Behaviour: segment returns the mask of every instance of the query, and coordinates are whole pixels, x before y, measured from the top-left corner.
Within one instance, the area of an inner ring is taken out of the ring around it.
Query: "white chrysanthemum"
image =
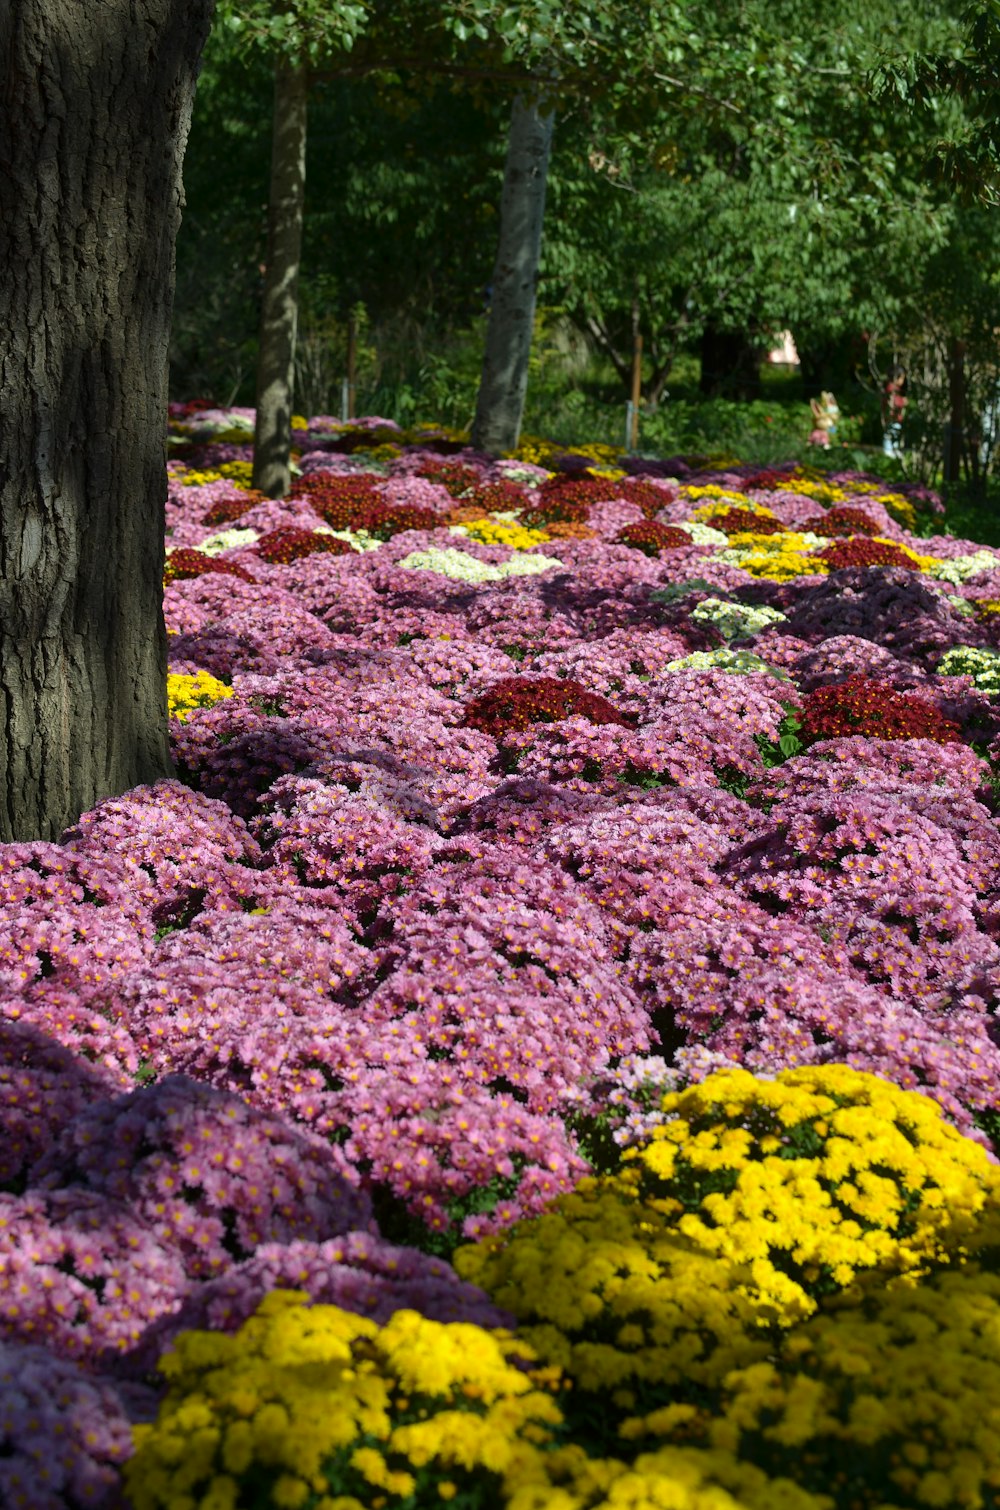
[[[249,529],[238,529],[234,528],[217,533],[199,542],[197,549],[207,555],[214,556],[228,550],[250,546],[260,538],[259,532]]]
[[[1000,558],[992,551],[981,549],[972,554],[941,561],[929,569],[929,575],[936,579],[958,585],[983,572],[995,570],[1000,566]]]
[[[937,668],[940,674],[950,676],[970,675],[976,689],[990,696],[1000,695],[1000,653],[980,647],[956,646],[946,652]]]
[[[719,546],[726,546],[729,537],[723,532],[712,528],[698,521],[683,521],[677,523],[676,527],[688,534],[695,545]]]
[[[501,565],[487,563],[456,549],[431,547],[427,549],[413,552],[398,563],[404,569],[432,571],[453,579],[476,583],[502,580],[511,576],[538,574],[553,568],[562,568],[565,564],[560,560],[542,555],[517,554]]]
[[[787,615],[765,606],[755,607],[736,602],[730,602],[710,597],[705,599],[692,611],[691,617],[695,622],[709,623],[728,639],[755,635],[771,624],[786,621]]]
[[[713,650],[694,652],[686,657],[668,662],[663,668],[665,672],[719,670],[733,674],[749,674],[761,671],[787,680],[785,675],[771,667],[761,658],[746,650],[734,650],[727,647],[721,647]]]
[[[380,549],[382,542],[364,530],[351,531],[347,530],[336,530],[326,525],[316,526],[315,533],[329,535],[346,542],[356,551],[363,552]]]

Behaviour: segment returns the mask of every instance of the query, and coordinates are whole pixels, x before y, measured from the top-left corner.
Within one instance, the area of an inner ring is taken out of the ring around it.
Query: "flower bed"
[[[0,1098],[9,1135],[0,1154],[0,1500],[32,1510],[115,1503],[131,1422],[150,1421],[127,1482],[135,1506],[491,1507],[689,1506],[698,1510],[994,1505],[1000,1485],[999,1206],[992,1138],[1000,1131],[1000,850],[995,795],[1000,758],[1000,553],[913,532],[924,503],[858,475],[656,464],[627,476],[608,447],[563,457],[539,440],[495,463],[441,431],[406,435],[386,422],[295,421],[302,475],[281,503],[250,493],[245,413],[187,408],[171,460],[165,593],[175,778],[100,804],[61,840],[0,847]],[[852,1405],[852,1357],[876,1381],[882,1344],[900,1372],[874,1425]],[[978,1405],[942,1412],[940,1357],[966,1390],[979,1379]]]

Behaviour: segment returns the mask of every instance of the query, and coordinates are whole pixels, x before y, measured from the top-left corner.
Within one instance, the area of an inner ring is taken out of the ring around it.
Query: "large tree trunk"
[[[305,67],[279,62],[275,70],[268,246],[262,303],[257,370],[253,485],[272,499],[287,495],[290,484],[291,429],[298,306],[298,288],[304,209],[308,76]]]
[[[554,122],[554,114],[518,94],[513,103],[501,204],[499,245],[494,271],[485,351],[472,436],[473,446],[494,455],[517,447],[526,394],[540,254],[549,156]]]
[[[170,773],[165,696],[166,644],[162,615],[168,342],[174,279],[174,245],[182,207],[181,172],[199,59],[211,22],[214,0],[18,0],[0,5],[0,591],[0,839],[55,837],[97,800]]]

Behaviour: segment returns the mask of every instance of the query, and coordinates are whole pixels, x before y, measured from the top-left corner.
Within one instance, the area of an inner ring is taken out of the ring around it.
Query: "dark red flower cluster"
[[[751,510],[737,507],[710,516],[706,521],[707,525],[728,535],[748,532],[761,535],[767,535],[781,532],[785,527],[776,519],[755,513]]]
[[[507,512],[523,508],[527,497],[525,489],[512,482],[500,480],[496,482],[478,484],[467,494],[463,498],[462,503],[480,507],[486,512]]]
[[[195,398],[178,406],[179,413],[185,417],[215,408],[216,404],[214,400],[206,398]]]
[[[515,676],[502,679],[467,704],[463,724],[499,739],[506,733],[523,731],[535,723],[552,723],[574,716],[581,716],[598,725],[615,724],[629,727],[633,721],[605,698],[589,691],[580,683],[570,678],[547,677],[525,678]]]
[[[689,547],[692,543],[691,536],[679,527],[664,525],[653,520],[646,520],[625,526],[615,537],[615,543],[627,545],[642,551],[648,556],[657,557],[662,549]]]
[[[544,528],[553,523],[585,524],[589,516],[591,500],[579,494],[577,489],[556,491],[547,491],[544,485],[533,494],[530,505],[521,511],[520,521],[526,528]]]
[[[258,580],[244,568],[234,563],[211,556],[194,548],[180,548],[173,551],[167,556],[164,571],[164,586],[174,581],[192,579],[210,573],[215,573],[233,576],[248,582],[254,582]]]
[[[334,529],[364,531],[383,541],[404,530],[433,528],[440,520],[432,510],[407,505],[395,506],[387,504],[369,477],[349,477],[318,473],[296,480],[290,491],[290,497],[308,497],[314,510]]]
[[[802,702],[802,723],[797,735],[806,746],[820,740],[853,736],[891,740],[924,739],[942,743],[958,742],[961,737],[959,726],[946,718],[934,704],[916,695],[898,693],[885,681],[856,674],[841,682],[817,688],[805,695]]]
[[[647,519],[653,519],[668,501],[668,495],[644,479],[605,479],[578,474],[574,475],[558,475],[545,481],[532,495],[529,508],[521,514],[521,522],[529,527],[543,527],[552,523],[586,523],[592,505],[619,499],[629,502],[640,508]]]
[[[322,552],[340,555],[352,553],[350,543],[333,536],[305,529],[286,527],[274,530],[263,536],[255,546],[256,553],[269,563],[286,565],[313,553]]]
[[[914,570],[914,564],[911,558],[899,547],[891,543],[871,540],[861,535],[844,540],[839,540],[816,554],[825,561],[832,571],[853,567],[886,566],[899,566]]]
[[[653,520],[658,512],[669,502],[669,495],[653,484],[641,479],[629,479],[614,485],[616,495],[639,507],[647,520]]]
[[[361,516],[374,505],[381,505],[383,501],[375,486],[376,478],[372,476],[353,477],[321,470],[296,479],[289,490],[289,498],[307,498],[311,503],[313,508],[332,528],[342,530],[359,528]]]
[[[419,468],[416,475],[428,481],[444,487],[453,497],[458,498],[478,484],[479,474],[476,469],[463,463],[443,461],[439,463],[430,462]]]
[[[603,479],[586,474],[558,474],[544,480],[535,495],[538,500],[568,497],[594,504],[624,496],[625,480]]]
[[[790,487],[790,471],[783,471],[772,469],[764,469],[750,474],[735,485],[739,491],[747,492],[753,489],[773,491]]]
[[[848,505],[839,504],[832,507],[824,513],[804,523],[801,528],[829,537],[872,536],[877,535],[879,527],[864,510]]]
[[[439,516],[432,510],[413,505],[390,506],[381,501],[372,506],[362,519],[359,526],[375,538],[386,541],[396,534],[408,530],[433,529],[441,522]]]
[[[257,491],[245,490],[217,500],[202,518],[203,525],[211,527],[232,523],[238,520],[256,505],[267,501],[265,495]]]

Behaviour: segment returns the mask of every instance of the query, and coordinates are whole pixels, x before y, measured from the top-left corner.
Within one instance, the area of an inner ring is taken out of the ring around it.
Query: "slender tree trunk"
[[[284,497],[290,486],[291,427],[298,306],[298,288],[304,208],[308,75],[305,67],[279,62],[275,69],[268,247],[262,303],[257,370],[253,486],[273,498]]]
[[[165,694],[166,644],[162,613],[166,441],[167,353],[174,280],[174,246],[182,205],[181,172],[199,59],[210,26],[214,0],[17,0],[0,5],[0,744],[0,839],[55,838],[94,802],[170,773]]]
[[[489,321],[472,438],[473,446],[492,454],[514,449],[518,441],[526,394],[541,245],[548,165],[554,120],[552,112],[518,94],[513,103],[501,204],[499,245],[493,276]]]
[[[943,476],[945,481],[956,482],[960,479],[965,436],[965,342],[956,338],[950,338],[948,347],[949,422],[946,427]]]

